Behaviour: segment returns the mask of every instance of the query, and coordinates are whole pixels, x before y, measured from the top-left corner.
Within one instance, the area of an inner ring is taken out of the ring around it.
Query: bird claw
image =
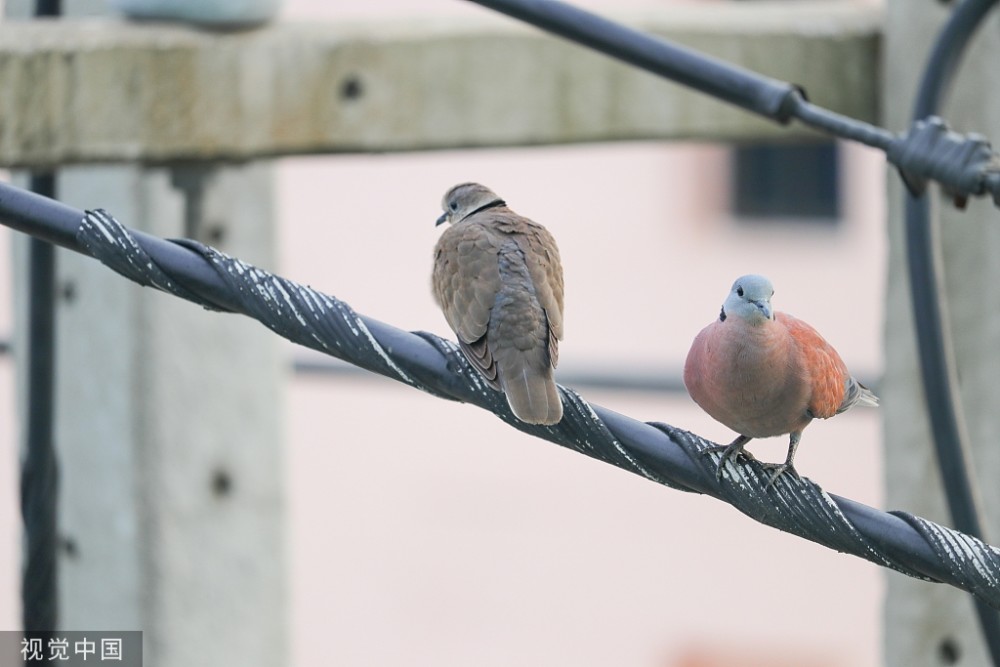
[[[786,462],[781,464],[764,463],[762,466],[765,470],[773,471],[765,487],[766,488],[770,488],[782,475],[787,473],[792,475],[797,480],[802,478],[791,463]]]
[[[743,448],[747,441],[742,441],[738,440],[728,445],[714,445],[701,450],[701,455],[707,455],[721,452],[721,454],[716,472],[716,479],[721,482],[723,469],[727,461],[734,458],[737,460],[742,457],[748,461],[756,461],[755,457],[748,451]]]

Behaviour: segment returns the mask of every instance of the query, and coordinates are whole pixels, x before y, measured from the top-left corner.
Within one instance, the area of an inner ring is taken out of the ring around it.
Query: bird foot
[[[765,488],[769,488],[784,474],[790,474],[796,479],[802,479],[791,463],[786,462],[781,464],[767,463],[763,463],[762,466],[765,470],[773,471],[765,487]]]
[[[701,454],[705,455],[722,452],[717,468],[716,475],[717,480],[721,480],[722,476],[722,472],[727,460],[743,458],[749,461],[756,461],[755,457],[749,452],[744,449],[747,440],[738,439],[729,445],[715,445],[701,450]]]

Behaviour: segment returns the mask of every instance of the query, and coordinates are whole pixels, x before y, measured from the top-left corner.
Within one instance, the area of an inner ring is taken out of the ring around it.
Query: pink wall
[[[375,380],[350,382],[296,381],[292,386],[289,449],[292,490],[293,633],[298,665],[323,665],[322,655],[344,665],[393,664],[727,665],[774,664],[867,666],[879,664],[880,569],[760,526],[716,501],[674,492],[515,432],[488,414]],[[347,299],[357,310],[400,326],[451,335],[430,297],[428,279],[440,194],[455,181],[480,180],[497,190],[516,210],[548,225],[561,245],[567,282],[566,339],[561,349],[561,368],[679,369],[694,333],[713,319],[734,277],[753,270],[774,278],[777,306],[808,319],[831,339],[858,373],[878,374],[884,242],[880,158],[857,148],[846,151],[847,219],[837,231],[795,226],[752,228],[737,224],[724,212],[723,150],[717,147],[629,145],[286,161],[278,178],[284,209],[283,273]],[[882,497],[878,411],[858,410],[807,430],[799,469],[835,492],[878,506]],[[584,392],[590,400],[641,419],[668,421],[725,442],[733,436],[681,395]],[[779,460],[787,443],[777,438],[753,445],[766,459]]]

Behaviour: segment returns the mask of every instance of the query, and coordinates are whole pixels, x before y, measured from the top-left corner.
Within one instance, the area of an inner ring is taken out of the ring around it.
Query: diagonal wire
[[[342,301],[233,258],[191,240],[169,241],[127,229],[102,210],[85,213],[8,185],[0,184],[0,219],[13,228],[45,238],[94,257],[133,281],[178,295],[210,309],[247,314],[288,339],[444,398],[467,402],[491,411],[515,428],[673,488],[710,495],[731,504],[755,520],[918,578],[943,582],[975,594],[991,606],[1000,610],[1000,550],[965,534],[904,514],[887,513],[826,492],[809,480],[781,479],[768,491],[767,479],[757,463],[727,464],[721,481],[715,477],[718,454],[710,459],[702,452],[713,444],[673,426],[643,423],[588,402],[571,389],[560,387],[565,407],[565,419],[554,427],[527,425],[514,418],[502,394],[487,388],[454,343],[429,334],[407,332],[357,313]],[[963,549],[944,550],[942,546],[961,544]]]
[[[938,181],[959,199],[990,194],[1000,207],[1000,160],[983,137],[950,133],[943,124],[915,123],[911,130],[898,136],[886,129],[810,104],[802,87],[774,79],[612,21],[569,4],[555,0],[470,0],[476,3],[681,84],[782,124],[794,119],[830,135],[859,142],[884,151],[888,160],[898,167],[908,186],[916,193],[927,179]]]

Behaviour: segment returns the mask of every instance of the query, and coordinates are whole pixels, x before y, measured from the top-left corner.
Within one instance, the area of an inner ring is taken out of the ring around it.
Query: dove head
[[[729,294],[723,305],[720,319],[724,321],[728,317],[738,317],[753,325],[758,325],[768,320],[774,320],[774,313],[770,300],[774,292],[771,282],[765,277],[758,275],[747,275],[739,278],[735,281]]]
[[[477,212],[497,206],[504,206],[505,202],[491,190],[482,185],[475,183],[462,183],[451,188],[447,191],[442,200],[442,208],[444,212],[437,220],[436,224],[439,225],[445,222],[457,223]]]

